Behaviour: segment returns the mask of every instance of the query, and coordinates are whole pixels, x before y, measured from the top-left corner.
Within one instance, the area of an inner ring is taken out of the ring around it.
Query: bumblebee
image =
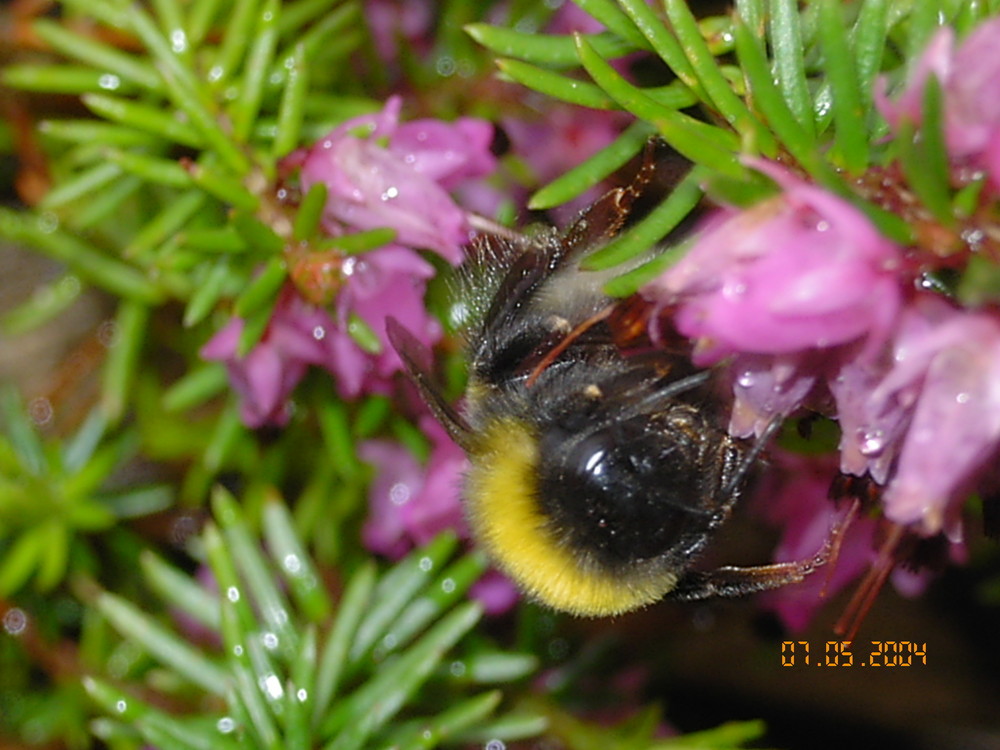
[[[460,413],[445,401],[426,369],[427,353],[398,321],[389,320],[386,331],[426,403],[471,461],[464,485],[464,506],[473,534],[499,567],[535,601],[582,617],[617,615],[669,597],[685,599],[740,595],[800,581],[824,560],[694,571],[690,568],[739,498],[760,449],[728,436],[709,372],[693,367],[686,346],[654,345],[646,332],[650,305],[638,297],[615,301],[603,291],[609,274],[582,270],[581,261],[617,235],[654,167],[648,158],[632,186],[612,190],[590,207],[565,233],[519,240],[489,237],[479,243],[479,258],[467,269],[464,298],[474,311],[467,347],[469,374],[464,407]]]

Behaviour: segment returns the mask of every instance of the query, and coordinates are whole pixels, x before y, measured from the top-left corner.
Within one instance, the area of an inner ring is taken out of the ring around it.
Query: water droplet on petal
[[[885,438],[884,433],[880,430],[874,430],[863,434],[859,451],[864,455],[868,457],[874,457],[880,454],[885,448]]]

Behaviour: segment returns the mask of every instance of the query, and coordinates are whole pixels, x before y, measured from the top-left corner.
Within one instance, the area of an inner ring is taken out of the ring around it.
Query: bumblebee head
[[[713,474],[705,468],[719,456],[706,454],[702,440],[687,435],[676,415],[633,417],[582,430],[559,424],[540,426],[504,417],[486,424],[470,454],[471,464],[466,487],[467,512],[472,530],[499,566],[532,597],[553,608],[583,616],[606,616],[630,611],[654,602],[669,594],[720,518],[716,486],[706,486]]]

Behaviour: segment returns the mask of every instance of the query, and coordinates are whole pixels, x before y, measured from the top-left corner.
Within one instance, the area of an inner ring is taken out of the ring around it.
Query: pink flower
[[[303,300],[291,286],[282,292],[261,340],[244,357],[237,356],[237,346],[245,321],[235,316],[202,348],[202,358],[225,362],[233,386],[241,397],[241,417],[249,427],[286,423],[289,416],[288,398],[310,365],[321,367],[334,375],[340,396],[351,400],[365,393],[386,393],[391,389],[390,378],[403,367],[385,332],[385,321],[389,315],[403,321],[420,342],[429,347],[441,338],[442,328],[424,306],[425,281],[434,274],[434,268],[411,249],[390,244],[359,256],[350,256],[342,262],[343,285],[336,304],[336,316]],[[374,350],[364,349],[351,329],[363,324],[374,337]]]
[[[887,335],[898,311],[900,295],[896,273],[901,259],[895,246],[883,238],[860,211],[836,196],[797,179],[774,165],[758,164],[784,188],[784,193],[744,211],[724,210],[699,234],[687,255],[643,291],[649,298],[680,304],[676,322],[679,331],[698,342],[696,356],[700,363],[713,362],[734,353],[782,354],[817,348],[827,348],[868,337],[872,349]]]
[[[936,76],[942,88],[942,108],[947,149],[954,161],[988,171],[994,186],[1000,186],[1000,57],[996,53],[1000,40],[1000,19],[994,18],[983,23],[972,31],[955,50],[953,29],[947,27],[939,29],[918,61],[903,92],[893,101],[889,101],[880,90],[876,92],[876,104],[895,131],[906,121],[920,125],[925,86],[929,76]]]
[[[460,502],[461,478],[467,464],[465,455],[448,437],[443,428],[427,415],[421,422],[421,427],[434,443],[426,466],[421,466],[407,449],[396,443],[380,440],[366,441],[359,446],[359,456],[375,468],[375,476],[369,492],[369,514],[362,531],[362,539],[368,549],[397,560],[415,546],[426,544],[439,533],[448,529],[455,530],[461,538],[468,539],[469,534]],[[507,611],[518,599],[517,589],[507,579],[494,571],[488,571],[472,588],[472,595],[483,604],[487,612],[497,614]]]
[[[398,59],[400,42],[405,42],[408,48],[417,50],[420,54],[432,48],[433,40],[432,32],[435,18],[435,5],[428,0],[367,0],[363,5],[363,10],[379,56],[384,62],[393,63]]]
[[[280,296],[264,334],[252,350],[242,357],[237,354],[238,343],[245,324],[241,318],[234,317],[203,346],[200,353],[205,360],[224,362],[234,388],[241,397],[241,416],[244,423],[254,428],[270,423],[284,424],[290,415],[287,399],[305,373],[308,365],[322,363],[326,358],[325,336],[335,325],[325,312],[306,303],[289,288]]]
[[[730,368],[733,381],[734,402],[730,418],[729,433],[737,437],[760,436],[774,419],[787,417],[804,403],[817,382],[818,366],[809,363],[811,357],[801,353],[776,355],[742,354],[735,356]]]
[[[959,538],[958,517],[961,504],[994,462],[1000,445],[1000,323],[993,315],[960,311],[941,299],[927,295],[918,297],[906,311],[893,346],[893,365],[861,402],[861,416],[850,415],[862,428],[861,432],[883,441],[872,445],[869,452],[875,455],[886,449],[899,456],[883,497],[884,513],[892,521],[912,527],[927,536],[946,530],[954,542]],[[885,432],[883,424],[887,414],[895,426],[906,420],[905,433]]]
[[[395,245],[389,245],[361,255],[347,258],[344,263],[345,284],[336,303],[338,324],[331,332],[328,358],[322,362],[323,366],[337,376],[338,389],[344,398],[355,398],[362,393],[380,392],[388,389],[388,379],[401,368],[401,363],[385,332],[385,319],[391,316],[405,322],[408,328],[428,348],[440,339],[442,332],[440,324],[428,312],[424,303],[426,280],[434,275],[434,268],[413,250]],[[362,321],[378,338],[379,352],[364,351],[348,330],[355,320]]]
[[[375,467],[376,471],[370,494],[370,512],[362,532],[363,542],[372,551],[397,559],[415,546],[425,544],[442,531],[452,529],[467,539],[468,530],[465,524],[460,503],[461,477],[466,465],[465,455],[449,438],[437,422],[428,417],[421,421],[421,426],[434,444],[426,467],[420,465],[406,447],[396,443],[379,440],[365,441],[359,447],[359,456]]]
[[[464,117],[451,124],[429,119],[399,124],[401,98],[391,97],[381,112],[354,118],[342,124],[302,155],[301,181],[304,192],[317,181],[327,184],[328,198],[324,216],[327,230],[335,235],[347,229],[362,230],[385,227],[397,230],[396,243],[410,247],[433,250],[454,264],[462,259],[461,247],[470,239],[470,230],[465,213],[448,193],[464,182],[485,176],[494,170],[496,162],[489,150],[493,129],[488,122]]]

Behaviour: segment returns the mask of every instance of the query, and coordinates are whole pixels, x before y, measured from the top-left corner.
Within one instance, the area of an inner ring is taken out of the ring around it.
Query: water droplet
[[[859,449],[862,454],[868,457],[873,457],[878,455],[885,449],[885,437],[881,429],[863,433]]]
[[[120,713],[124,713],[128,708],[127,702],[124,700],[118,700],[115,705],[115,709]]]
[[[28,412],[32,421],[39,427],[44,426],[51,422],[53,415],[53,408],[49,399],[42,396],[32,399],[28,407]]]
[[[453,75],[456,70],[456,64],[454,58],[447,56],[443,56],[437,59],[435,67],[436,71],[440,76],[447,77]]]
[[[756,383],[756,375],[751,371],[745,371],[738,376],[736,381],[739,386],[743,388],[750,388]]]
[[[349,257],[344,260],[341,269],[343,274],[348,277],[354,274],[358,264],[358,260],[354,257]]]
[[[484,750],[506,750],[506,745],[502,740],[498,739],[490,739],[484,747]]]
[[[424,572],[430,572],[433,568],[433,562],[430,557],[424,556],[419,560],[418,565],[419,569]]]
[[[97,331],[97,339],[103,346],[109,349],[117,345],[119,337],[119,332],[117,324],[113,321],[109,320],[101,323]]]
[[[275,700],[282,698],[284,694],[284,691],[280,680],[276,674],[269,674],[261,679],[260,683],[260,687],[270,699]]]
[[[9,610],[3,617],[3,627],[6,632],[13,636],[17,636],[23,633],[27,626],[28,620],[27,616],[22,609],[15,607]]]
[[[55,213],[47,211],[38,215],[37,220],[37,227],[42,233],[50,234],[56,231],[59,226],[59,220]]]
[[[450,674],[455,677],[462,677],[466,673],[467,669],[465,662],[458,660],[450,662],[449,669]]]
[[[263,634],[261,640],[266,649],[272,650],[276,649],[279,643],[279,640],[276,634],[268,632]]]
[[[223,74],[223,67],[216,65],[211,68],[208,72],[207,77],[210,82],[214,82],[220,80]]]
[[[300,703],[305,703],[308,699],[308,692],[305,688],[301,688],[296,691],[296,697]]]
[[[288,554],[283,559],[283,565],[286,571],[294,575],[298,574],[302,571],[303,567],[301,559],[296,554]]]
[[[449,578],[444,579],[441,583],[441,589],[446,593],[451,593],[455,591],[456,587],[455,579]]]
[[[962,392],[956,395],[956,402],[960,404],[964,404],[969,403],[971,396],[968,392]]]
[[[224,734],[232,733],[236,727],[236,723],[232,718],[227,716],[219,719],[216,725],[218,731]]]
[[[313,328],[312,333],[313,338],[318,341],[324,340],[326,336],[326,329],[323,325],[318,325]]]
[[[399,193],[398,188],[394,186],[390,186],[381,194],[380,199],[383,201],[387,201],[398,197]]]
[[[188,48],[187,39],[184,30],[180,29],[175,29],[170,34],[171,50],[176,53],[182,53]]]
[[[401,505],[407,502],[411,496],[411,489],[405,482],[397,482],[392,485],[389,491],[389,497],[391,502],[395,505]]]
[[[110,73],[103,73],[98,80],[98,86],[102,89],[112,91],[119,89],[121,85],[121,81],[118,76]]]
[[[239,657],[243,656],[244,650],[242,645],[237,644],[233,647],[232,651],[234,656]]]
[[[234,586],[231,586],[226,589],[226,597],[230,602],[234,603],[240,601],[240,592],[238,588]]]
[[[398,643],[398,637],[394,632],[389,632],[383,638],[381,644],[382,649],[385,651],[395,648]]]
[[[724,297],[730,298],[743,296],[747,290],[746,284],[741,281],[731,281],[724,284],[722,291]]]

